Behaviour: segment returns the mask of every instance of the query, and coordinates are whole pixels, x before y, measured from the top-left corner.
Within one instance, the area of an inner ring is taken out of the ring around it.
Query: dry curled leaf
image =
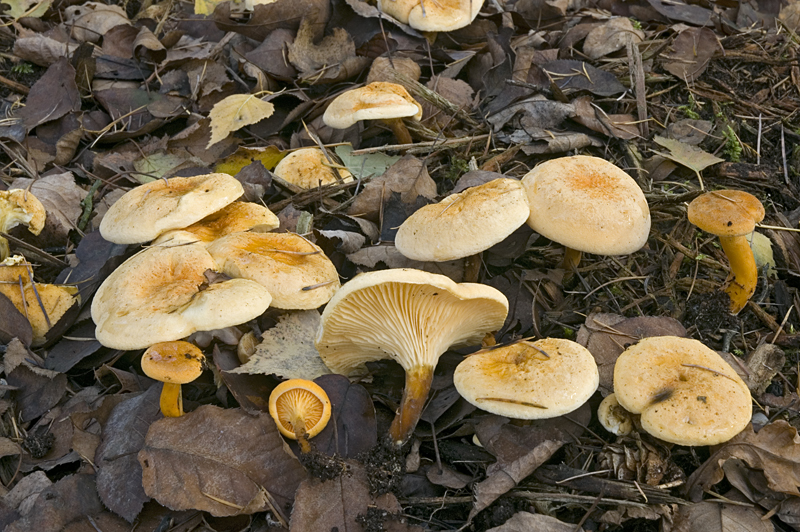
[[[173,510],[194,509],[206,511],[216,516],[231,516],[269,510],[280,515],[293,499],[295,490],[306,474],[298,461],[287,448],[272,419],[267,413],[252,417],[239,409],[224,409],[211,405],[205,405],[182,417],[161,419],[150,426],[143,449],[138,454],[143,470],[142,479],[146,494]]]
[[[681,506],[675,516],[673,532],[690,532],[700,530],[707,532],[771,532],[775,529],[770,521],[763,519],[764,512],[757,509],[729,504],[721,504],[717,502],[702,502],[690,505]]]
[[[251,125],[271,116],[274,111],[274,104],[264,101],[251,94],[236,94],[219,101],[208,114],[211,121],[211,137],[208,143],[207,148],[225,139],[229,134],[246,126]]]

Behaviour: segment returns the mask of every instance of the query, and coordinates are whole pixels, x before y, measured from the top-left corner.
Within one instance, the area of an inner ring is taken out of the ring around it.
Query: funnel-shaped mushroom
[[[14,190],[0,191],[0,232],[5,233],[20,224],[26,225],[32,234],[38,235],[44,227],[46,216],[46,210],[39,200],[31,193],[25,190],[15,189]],[[10,254],[8,242],[4,237],[0,236],[0,261],[4,261]]]
[[[456,283],[444,276],[410,269],[391,269],[360,274],[343,286],[334,296],[324,310],[315,343],[324,363],[336,373],[350,374],[367,362],[388,358],[396,360],[406,371],[406,384],[399,411],[390,428],[391,441],[398,446],[404,445],[417,424],[430,388],[434,370],[439,358],[449,347],[480,344],[485,334],[499,329],[503,325],[508,309],[508,301],[498,290],[481,284]]]
[[[326,427],[331,415],[331,403],[324,389],[312,381],[303,379],[291,379],[278,385],[271,393],[269,399],[269,413],[275,421],[280,432],[288,438],[297,440],[303,453],[310,452],[308,439],[314,437]]]
[[[732,190],[720,190],[703,194],[694,199],[688,206],[688,220],[702,230],[718,236],[723,250],[729,261],[731,270],[725,290],[730,298],[730,312],[735,315],[742,310],[756,289],[758,277],[757,267],[747,236],[753,233],[756,224],[764,218],[765,212],[763,205],[756,197],[744,191]]]
[[[200,349],[191,343],[184,341],[170,341],[155,344],[149,347],[143,355],[141,362],[142,369],[145,374],[155,380],[163,382],[162,392],[160,398],[160,406],[162,413],[165,417],[179,417],[183,415],[183,409],[181,385],[194,381],[202,374],[205,358]]]

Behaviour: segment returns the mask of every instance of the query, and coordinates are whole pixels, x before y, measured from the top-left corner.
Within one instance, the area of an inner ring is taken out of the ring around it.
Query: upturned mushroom
[[[643,247],[648,237],[651,224],[649,209],[642,190],[630,176],[614,165],[602,159],[588,156],[574,156],[554,159],[540,164],[523,177],[522,182],[527,192],[531,209],[528,224],[532,229],[549,239],[567,246],[562,266],[569,272],[578,266],[583,252],[605,255],[623,255],[632,253]]]
[[[499,178],[478,186],[469,188],[462,192],[448,196],[438,203],[422,207],[403,222],[395,236],[395,247],[406,257],[420,261],[449,261],[477,254],[500,242],[525,223],[530,215],[530,209],[524,187],[517,179]]]
[[[715,352],[696,340],[678,337],[664,336],[645,338],[627,349],[618,357],[614,371],[614,392],[619,405],[630,413],[639,414],[642,428],[657,438],[681,445],[695,446],[720,444],[727,441],[744,429],[751,419],[752,401],[749,389],[730,365]]]
[[[748,239],[755,229],[755,224],[763,220],[765,213],[764,207],[756,197],[746,192],[735,190],[721,190],[704,193],[693,200],[688,206],[688,220],[702,230],[718,236],[723,250],[730,263],[730,274],[726,282],[725,292],[730,296],[730,312],[735,315],[743,309],[755,291],[758,279],[758,271]]]
[[[218,211],[241,196],[244,191],[242,185],[230,175],[221,173],[214,173],[188,178],[176,177],[154,181],[135,187],[126,193],[111,206],[101,221],[99,229],[104,239],[119,244],[132,244],[150,242],[166,231],[185,228]]]
[[[205,273],[216,271],[216,264],[202,243],[188,243],[171,247],[153,246],[131,257],[108,276],[96,293],[92,302],[91,314],[96,326],[96,339],[105,346],[117,349],[143,349],[154,343],[181,339],[196,331],[212,330],[244,323],[262,314],[269,306],[271,298],[267,289],[257,282],[245,279],[231,279],[212,283]]]
[[[593,356],[585,347],[567,339],[548,338],[535,341],[520,341],[509,345],[489,348],[470,355],[457,366],[454,375],[454,384],[460,395],[470,403],[485,411],[515,419],[546,419],[560,416],[573,411],[585,403],[597,389],[599,382],[599,373]]]
[[[192,382],[202,374],[205,362],[205,358],[202,352],[197,346],[185,341],[170,341],[157,343],[149,347],[142,356],[141,364],[143,372],[151,378],[163,383],[162,391],[160,397],[160,407],[162,414],[166,417],[178,417],[183,416],[182,385]]]
[[[29,232],[35,235],[40,234],[45,225],[46,215],[46,210],[39,200],[29,191],[17,189],[0,191],[0,233],[6,233],[13,228],[19,225],[26,225]],[[8,240],[0,234],[0,263],[10,256]]]
[[[361,120],[381,120],[391,127],[399,143],[404,144],[409,144],[413,141],[407,128],[403,123],[402,118],[406,117],[419,121],[422,116],[422,106],[414,100],[403,86],[388,82],[374,82],[365,86],[347,91],[339,95],[331,102],[323,115],[323,122],[328,126],[335,129],[346,129]]]
[[[598,407],[597,416],[600,423],[606,430],[615,435],[620,436],[625,436],[631,433],[633,429],[633,425],[632,414],[620,406],[615,394],[611,393],[603,399]]]
[[[302,189],[310,189],[339,182],[336,176],[321,149],[315,148],[304,148],[292,152],[285,156],[274,169],[273,173],[280,178]],[[352,182],[353,178],[351,173],[344,168],[336,168],[343,183]]]
[[[279,384],[271,393],[269,399],[269,411],[271,416],[275,421],[280,432],[287,438],[297,440],[302,452],[307,454],[310,450],[309,439],[320,433],[326,426],[331,416],[331,403],[324,389],[312,381],[304,379],[290,379]]]
[[[508,301],[499,291],[486,285],[466,283],[458,284],[444,276],[411,269],[390,269],[360,274],[344,285],[333,297],[324,310],[315,343],[323,362],[334,372],[350,375],[363,368],[365,363],[387,358],[395,359],[406,371],[406,383],[399,410],[390,428],[391,443],[399,447],[407,441],[420,418],[431,384],[435,367],[440,356],[450,347],[480,344],[486,334],[497,330],[503,325],[508,309]]]

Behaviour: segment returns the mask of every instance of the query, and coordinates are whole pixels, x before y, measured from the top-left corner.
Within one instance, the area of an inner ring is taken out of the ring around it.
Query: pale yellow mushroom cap
[[[44,227],[46,216],[46,210],[39,200],[29,191],[17,189],[0,191],[0,231],[7,232],[12,228],[21,224],[28,226],[28,231],[37,236]]]
[[[292,184],[304,189],[310,189],[339,182],[321,150],[317,148],[303,148],[290,153],[281,160],[273,171],[275,175]],[[352,173],[343,168],[338,168],[339,175],[344,183],[353,181]]]
[[[208,251],[215,261],[220,271],[231,277],[246,279],[259,283],[268,290],[272,298],[271,307],[285,309],[310,309],[317,308],[326,303],[341,286],[335,266],[319,247],[295,233],[235,233],[219,239],[208,246]]]
[[[384,82],[375,82],[362,87],[344,92],[338,96],[330,103],[323,116],[324,123],[330,127],[337,129],[344,129],[353,125],[360,120],[388,119],[409,117],[418,121],[422,116],[422,106],[414,100],[403,86],[394,83]]]
[[[267,232],[277,228],[280,224],[277,216],[266,207],[252,202],[242,202],[236,201],[224,207],[218,211],[185,228],[162,233],[152,244],[156,245],[170,240],[179,239],[183,241],[198,241],[208,243],[232,233],[247,231]]]
[[[619,404],[627,411],[641,415],[642,428],[656,437],[676,444],[693,446],[718,444],[727,441],[744,429],[751,419],[752,401],[748,387],[731,367],[716,353],[698,341],[679,337],[662,336],[645,338],[627,349],[617,359],[614,372],[614,391]]]
[[[406,257],[420,261],[449,261],[479,253],[500,242],[524,224],[530,214],[530,209],[524,187],[517,179],[500,178],[447,197],[437,204],[427,205],[418,210],[403,222],[395,236],[395,247]]]
[[[217,329],[240,324],[259,316],[268,308],[271,298],[266,288],[256,282],[244,279],[235,279],[209,284],[204,274],[207,270],[216,271],[216,264],[201,242],[170,247],[153,246],[133,256],[120,266],[103,282],[93,299],[91,313],[96,326],[96,339],[107,347],[128,350],[145,348],[154,343],[182,339],[194,332]]]
[[[324,389],[312,381],[303,379],[293,379],[280,383],[271,393],[269,399],[269,411],[281,434],[291,439],[298,439],[294,426],[294,422],[302,422],[306,434],[310,439],[321,432],[327,424],[331,416],[331,403]]]
[[[532,342],[522,341],[506,346],[491,348],[468,356],[455,370],[454,383],[457,390],[468,402],[488,412],[516,419],[541,419],[557,417],[573,411],[585,403],[597,389],[599,382],[599,374],[594,358],[588,350],[579,344],[565,339],[548,338]]]
[[[151,241],[166,231],[184,228],[225,207],[243,194],[243,186],[229,174],[214,173],[187,178],[177,177],[153,181],[131,189],[112,205],[101,221],[99,230],[104,239],[118,244],[131,244]]]
[[[630,176],[614,165],[602,159],[588,156],[574,156],[558,158],[542,163],[528,173],[522,180],[528,195],[531,210],[528,224],[533,230],[550,239],[578,251],[607,255],[620,255],[634,253],[646,243],[651,224],[649,209],[642,190]]]

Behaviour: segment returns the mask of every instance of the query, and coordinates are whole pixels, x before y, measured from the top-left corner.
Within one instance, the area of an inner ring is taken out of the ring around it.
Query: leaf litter
[[[0,333],[4,380],[0,385],[0,522],[8,530],[101,530],[155,529],[162,522],[197,531],[220,515],[237,516],[251,529],[428,530],[787,530],[800,528],[798,374],[800,241],[793,231],[800,222],[796,108],[800,101],[796,5],[661,2],[488,2],[472,25],[454,31],[424,35],[363,1],[281,0],[274,2],[121,3],[91,2],[68,7],[48,2],[4,2],[0,32],[3,108],[1,189],[22,188],[43,200],[48,222],[39,236],[15,228],[7,235],[13,252],[25,256],[38,283],[73,284],[80,298],[40,342],[34,340],[26,308],[0,296]],[[569,416],[527,424],[488,414],[459,398],[452,382],[453,369],[470,350],[458,349],[444,355],[412,442],[402,451],[386,447],[384,437],[403,393],[404,372],[392,363],[373,364],[353,379],[328,373],[313,347],[321,308],[268,312],[233,329],[194,336],[210,360],[203,378],[182,388],[186,416],[162,420],[156,398],[162,386],[142,377],[138,352],[105,348],[94,339],[90,298],[105,277],[140,247],[106,242],[97,231],[101,217],[125,191],[141,183],[211,172],[234,174],[249,201],[273,208],[281,223],[278,232],[298,231],[325,249],[344,283],[362,271],[407,267],[436,272],[461,282],[468,275],[503,292],[513,310],[494,340],[505,343],[533,336],[572,338],[588,346],[600,368],[600,390],[586,406]],[[562,247],[525,228],[471,262],[470,258],[440,263],[411,261],[392,245],[398,226],[418,208],[499,174],[516,180],[545,159],[585,153],[611,160],[637,180],[650,205],[654,225],[644,249],[624,257],[585,256],[574,277],[560,270]],[[753,426],[715,449],[666,445],[640,430],[621,438],[605,432],[592,412],[611,389],[614,361],[624,347],[646,336],[687,335],[720,352],[753,392]],[[687,223],[685,205],[705,189],[742,188],[769,202],[762,232],[774,252],[749,306],[734,318],[717,294],[727,275],[727,260],[713,240]],[[413,71],[382,67],[380,76],[403,85],[424,109],[422,122],[405,120],[414,142],[398,148],[388,126],[376,122],[336,131],[321,121],[326,105],[338,94],[365,81],[371,64],[417,65]],[[332,422],[314,439],[308,456],[279,435],[266,413],[271,389],[287,377],[315,378],[332,402]],[[306,191],[296,190],[270,173],[291,149],[323,145],[331,166],[350,170],[354,181]]]

